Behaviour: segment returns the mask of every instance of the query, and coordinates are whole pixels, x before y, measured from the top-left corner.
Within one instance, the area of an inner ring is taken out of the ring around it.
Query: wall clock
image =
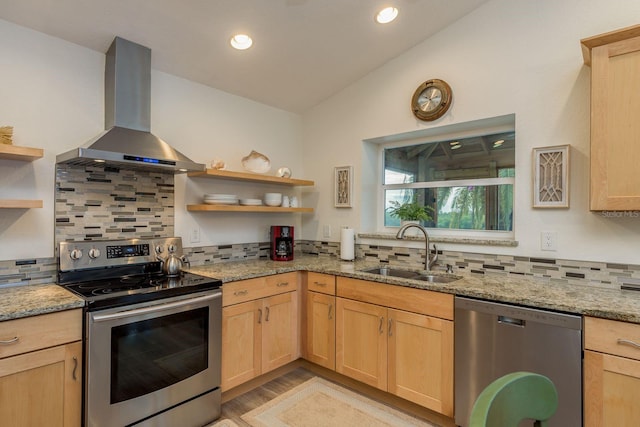
[[[414,115],[419,119],[425,121],[430,121],[438,119],[445,114],[451,105],[452,97],[452,92],[451,88],[445,81],[438,79],[432,79],[426,81],[419,86],[414,93],[411,102],[411,108]]]

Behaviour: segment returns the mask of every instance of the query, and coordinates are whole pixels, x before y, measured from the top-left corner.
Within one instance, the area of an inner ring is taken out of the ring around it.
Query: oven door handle
[[[93,322],[100,322],[142,315],[142,314],[153,313],[163,311],[170,310],[192,304],[221,298],[222,295],[220,291],[213,294],[194,298],[185,299],[180,301],[150,306],[137,309],[128,310],[107,314],[97,314],[92,317]]]

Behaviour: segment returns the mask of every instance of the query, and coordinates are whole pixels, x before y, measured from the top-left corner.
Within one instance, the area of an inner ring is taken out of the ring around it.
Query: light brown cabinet
[[[22,427],[41,425],[64,427],[81,426],[82,358],[82,314],[80,309],[62,312],[0,322],[0,340],[5,344],[0,347],[0,419],[3,425]]]
[[[306,327],[304,355],[305,359],[331,370],[335,370],[335,311],[336,307],[335,288],[335,276],[321,273],[307,272],[306,277]]]
[[[222,391],[226,391],[251,379],[291,362],[299,357],[298,273],[295,272],[235,282],[223,285],[222,363]]]
[[[611,427],[640,425],[640,363],[640,325],[597,318],[585,317],[584,392],[584,427]]]
[[[337,277],[336,320],[336,371],[372,386],[391,393],[450,417],[453,413],[453,296],[429,291]]]
[[[594,211],[611,210],[640,210],[640,175],[635,172],[640,161],[640,144],[637,143],[640,136],[640,122],[638,118],[640,114],[640,25],[580,40],[585,64],[591,66],[591,145],[590,192],[590,209]]]

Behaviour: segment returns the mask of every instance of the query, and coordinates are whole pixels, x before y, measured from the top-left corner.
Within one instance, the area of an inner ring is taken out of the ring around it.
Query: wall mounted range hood
[[[95,165],[99,163],[111,168],[176,173],[205,170],[205,165],[194,162],[150,132],[151,52],[148,48],[116,36],[106,55],[105,84],[105,131],[82,146],[57,156],[57,164],[84,165]]]

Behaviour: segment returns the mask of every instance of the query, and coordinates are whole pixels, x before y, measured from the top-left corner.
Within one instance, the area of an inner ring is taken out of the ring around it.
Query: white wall
[[[307,178],[316,180],[318,191],[304,201],[316,205],[315,215],[303,218],[304,239],[323,239],[323,225],[332,226],[332,241],[339,240],[339,226],[348,225],[359,231],[373,231],[371,216],[379,213],[366,202],[380,185],[369,178],[372,168],[378,168],[375,159],[365,156],[361,140],[432,127],[515,113],[517,141],[516,165],[515,237],[519,244],[517,248],[488,247],[463,245],[441,245],[443,249],[582,260],[640,263],[637,248],[640,237],[640,218],[607,218],[588,210],[589,110],[589,87],[590,69],[583,65],[579,39],[639,23],[640,3],[636,0],[496,0],[488,3],[311,110],[303,116],[305,170]],[[531,208],[531,148],[571,143],[570,210],[535,210]],[[409,102],[416,87],[429,78],[442,78],[453,87],[453,105],[447,114],[436,122],[426,123],[415,120],[409,108]],[[351,209],[333,208],[333,166],[353,165],[355,170],[355,207]],[[556,231],[558,236],[558,251],[540,252],[540,231]]]
[[[45,148],[45,158],[29,163],[0,159],[0,199],[43,199],[43,209],[19,210],[0,209],[0,260],[53,257],[55,161],[55,155],[83,144],[104,129],[104,54],[0,20],[0,125],[14,126],[14,145]],[[270,156],[274,174],[279,166],[290,166],[295,176],[302,177],[301,150],[301,120],[298,116],[166,74],[152,71],[152,131],[194,160],[209,163],[212,158],[223,158],[232,170],[241,170],[240,159],[254,149]],[[187,212],[184,203],[198,203],[203,192],[233,192],[245,197],[257,196],[273,188],[269,186],[241,186],[210,180],[190,180],[183,175],[176,177],[176,234],[184,237],[185,246],[265,241],[269,224],[300,225],[300,215],[254,215],[199,214]],[[195,227],[201,228],[201,243],[189,243],[188,232]]]

